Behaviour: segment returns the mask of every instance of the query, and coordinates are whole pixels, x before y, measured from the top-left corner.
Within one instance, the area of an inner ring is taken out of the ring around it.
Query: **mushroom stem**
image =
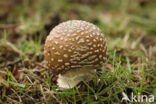
[[[77,84],[84,80],[85,81],[89,81],[95,78],[96,70],[94,69],[86,69],[80,68],[82,69],[71,70],[66,72],[65,74],[61,75],[59,73],[59,76],[57,80],[57,83],[60,88],[62,88],[66,89],[75,87]]]

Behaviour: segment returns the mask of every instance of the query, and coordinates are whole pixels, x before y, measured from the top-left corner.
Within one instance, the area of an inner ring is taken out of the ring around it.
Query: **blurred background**
[[[108,58],[106,68],[111,70],[118,69],[125,69],[120,72],[109,73],[107,77],[104,71],[104,74],[106,81],[102,82],[104,86],[108,88],[109,93],[108,95],[107,90],[101,93],[100,97],[105,96],[109,98],[100,98],[107,102],[105,103],[112,102],[110,103],[120,102],[122,89],[126,89],[124,90],[127,91],[127,89],[133,90],[135,88],[145,93],[148,92],[152,93],[156,95],[155,82],[156,70],[155,72],[156,64],[156,0],[0,0],[0,84],[9,77],[12,83],[4,84],[4,86],[0,86],[0,98],[2,94],[3,95],[0,101],[12,102],[17,101],[22,102],[21,100],[17,100],[19,96],[26,102],[30,102],[45,101],[46,98],[52,98],[42,96],[42,92],[50,90],[43,90],[37,87],[33,87],[39,84],[44,85],[48,84],[49,87],[51,83],[47,77],[47,74],[43,73],[43,69],[47,69],[46,68],[43,63],[44,58],[43,49],[45,40],[51,29],[60,23],[64,21],[75,19],[88,21],[98,26],[102,30],[104,34],[107,39],[108,49]],[[130,82],[114,78],[116,74],[120,76],[122,72],[123,74],[122,78],[126,80],[131,77]],[[56,94],[57,99],[65,99],[69,102],[75,101],[67,98],[61,98],[61,93]],[[135,71],[125,76],[129,71],[126,70],[131,67]],[[33,81],[30,83],[28,79],[23,76],[28,76]],[[12,78],[11,74],[7,74],[9,70],[15,78],[11,79]],[[114,93],[113,91],[119,91],[118,93]],[[113,79],[109,80],[110,75]],[[28,87],[24,88],[25,83]],[[142,69],[145,69],[144,72],[143,74]],[[11,88],[7,87],[11,84]],[[99,86],[95,87],[95,91]],[[25,68],[28,71],[24,72]],[[45,96],[51,95],[49,93]],[[112,83],[115,87],[111,86]],[[17,97],[16,94],[20,94]],[[84,99],[89,99],[85,97],[84,97]],[[87,100],[81,100],[86,102]],[[124,73],[125,70],[128,71]],[[31,76],[36,76],[35,78]],[[92,94],[87,96],[92,96]],[[102,80],[103,78],[101,74]],[[118,83],[120,80],[120,84]],[[143,90],[143,86],[145,87]]]

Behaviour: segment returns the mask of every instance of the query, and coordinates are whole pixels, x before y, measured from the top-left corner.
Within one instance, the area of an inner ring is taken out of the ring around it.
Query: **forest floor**
[[[152,102],[152,96],[156,96],[156,4],[156,0],[74,0],[76,1],[68,0],[38,0],[36,3],[36,0],[1,0],[0,3],[0,104],[58,104],[101,104],[124,104],[141,103],[145,104],[148,102]],[[50,75],[48,73],[48,69],[44,63],[44,58],[43,49],[45,40],[51,29],[58,24],[69,19],[78,19],[90,22],[98,26],[103,32],[107,39],[108,51],[108,59],[105,66],[103,66],[102,70],[98,71],[95,80],[88,82],[84,81],[74,88],[69,90],[59,91],[57,86],[52,84]],[[130,100],[121,102],[123,95],[126,94]],[[132,94],[137,96],[135,100],[131,99]],[[137,97],[144,95],[148,96],[143,99]]]

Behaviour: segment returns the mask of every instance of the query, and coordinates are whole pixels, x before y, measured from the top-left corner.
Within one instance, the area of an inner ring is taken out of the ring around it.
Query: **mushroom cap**
[[[76,69],[85,68],[85,67],[90,69],[97,68],[101,68],[101,66],[105,63],[106,59],[106,53],[107,49],[106,44],[106,40],[101,30],[96,26],[91,23],[85,21],[79,20],[70,20],[60,24],[53,28],[49,35],[47,37],[45,44],[44,51],[45,59],[47,62],[48,66],[51,70],[54,73],[58,74],[63,73],[67,71]]]

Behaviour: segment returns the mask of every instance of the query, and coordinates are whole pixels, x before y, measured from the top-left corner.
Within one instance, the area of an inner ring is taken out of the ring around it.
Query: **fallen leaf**
[[[106,67],[107,69],[114,70],[114,66],[113,68],[112,64],[107,64]]]

